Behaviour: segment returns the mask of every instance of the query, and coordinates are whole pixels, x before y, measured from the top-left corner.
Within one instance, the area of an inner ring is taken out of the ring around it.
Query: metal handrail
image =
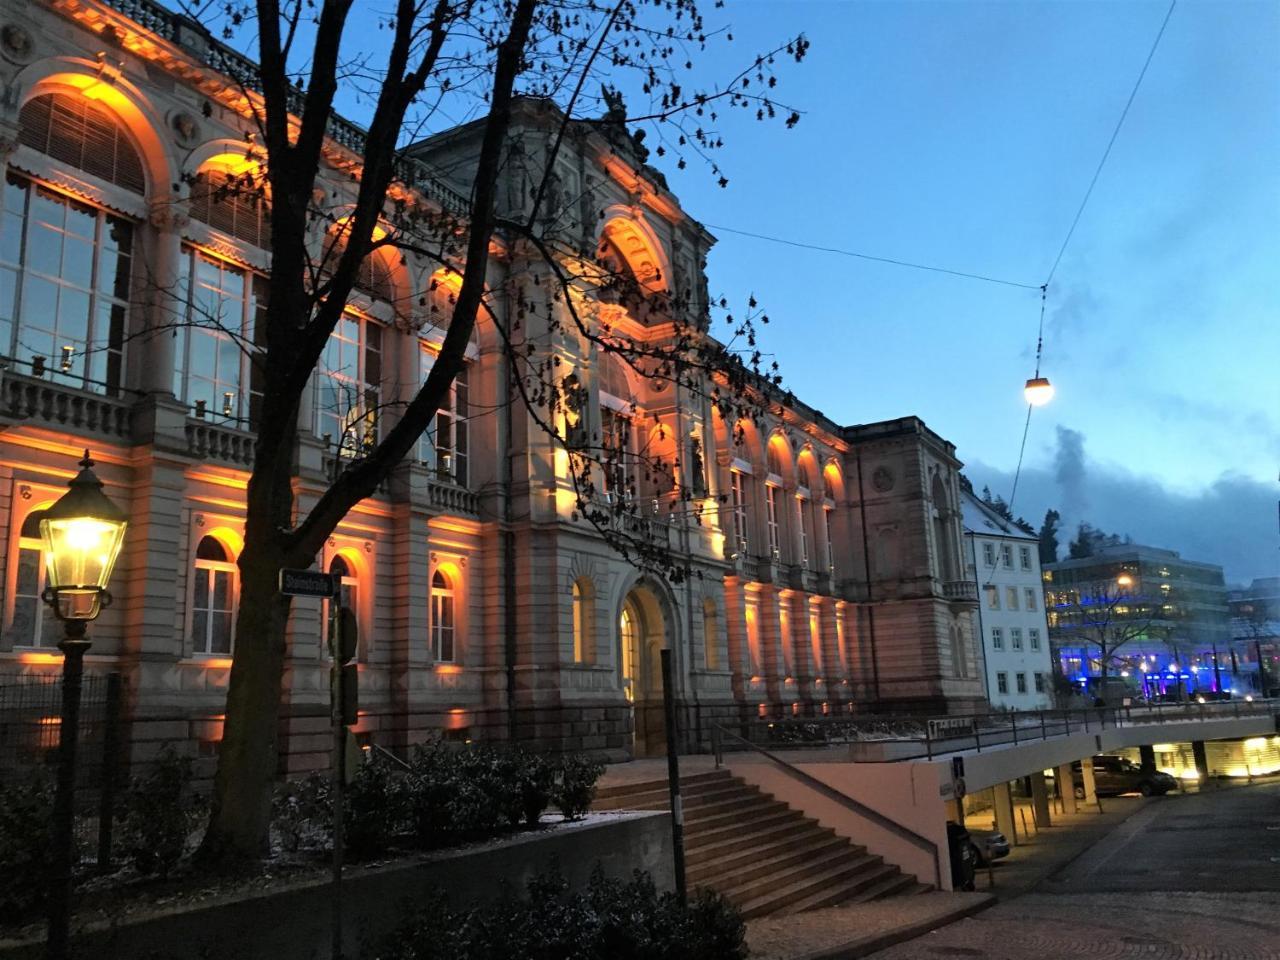
[[[939,849],[937,843],[834,788],[748,740],[713,722],[711,728],[716,768],[720,767],[722,760],[722,738],[727,736],[769,760],[794,779],[885,829],[931,855],[934,864],[936,888],[942,889],[942,869]]]
[[[833,716],[747,720],[743,724],[746,742],[764,741],[774,748],[788,749],[826,746],[836,744],[887,742],[921,744],[921,754],[895,757],[902,760],[962,750],[987,747],[1035,741],[1093,729],[1141,726],[1181,721],[1266,715],[1280,710],[1280,700],[1264,700],[1101,707],[1067,710],[1018,711],[926,717],[872,715],[839,717]],[[751,726],[772,731],[765,737],[750,737]]]

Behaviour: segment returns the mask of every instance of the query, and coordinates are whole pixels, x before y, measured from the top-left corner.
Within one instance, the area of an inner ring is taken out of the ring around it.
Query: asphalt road
[[[1148,800],[1144,807],[1028,893],[1008,900],[979,915],[874,955],[875,960],[941,960],[964,957],[998,960],[1068,960],[1075,958],[1136,960],[1280,960],[1280,784],[1266,784]]]

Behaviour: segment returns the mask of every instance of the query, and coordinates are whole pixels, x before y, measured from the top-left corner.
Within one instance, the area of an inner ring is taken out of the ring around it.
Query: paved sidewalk
[[[987,894],[933,892],[810,911],[801,914],[767,917],[747,922],[747,937],[752,960],[852,960],[951,923],[991,906],[996,900]]]

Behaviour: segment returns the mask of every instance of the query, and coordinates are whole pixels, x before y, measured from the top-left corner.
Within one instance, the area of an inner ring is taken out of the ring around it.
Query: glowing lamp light
[[[1049,403],[1054,395],[1054,388],[1048,379],[1044,377],[1036,377],[1026,380],[1024,395],[1028,403],[1033,406],[1043,406]]]
[[[70,482],[68,491],[51,507],[44,511],[40,524],[46,559],[47,585],[44,598],[62,620],[93,620],[110,601],[107,585],[122,545],[127,523],[126,514],[105,496],[102,483],[91,470],[93,463],[86,449],[79,474]]]
[[[1118,576],[1116,581],[1119,586],[1126,587],[1131,586],[1133,582],[1132,578],[1128,573],[1123,573]]]

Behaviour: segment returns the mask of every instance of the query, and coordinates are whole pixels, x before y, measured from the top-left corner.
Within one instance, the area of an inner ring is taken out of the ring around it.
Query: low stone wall
[[[349,869],[344,880],[344,927],[346,956],[360,956],[362,946],[376,944],[430,897],[445,895],[457,906],[498,898],[504,882],[522,892],[529,879],[555,865],[573,889],[583,889],[597,863],[607,876],[627,880],[636,868],[649,872],[660,891],[674,888],[669,814],[660,812],[595,815],[583,821],[465,849],[442,851],[387,866]],[[146,917],[112,928],[94,929],[76,938],[75,956],[104,960],[182,960],[205,957],[218,960],[321,960],[330,956],[330,886],[317,882]],[[44,955],[42,943],[0,943],[0,960],[37,960]]]

